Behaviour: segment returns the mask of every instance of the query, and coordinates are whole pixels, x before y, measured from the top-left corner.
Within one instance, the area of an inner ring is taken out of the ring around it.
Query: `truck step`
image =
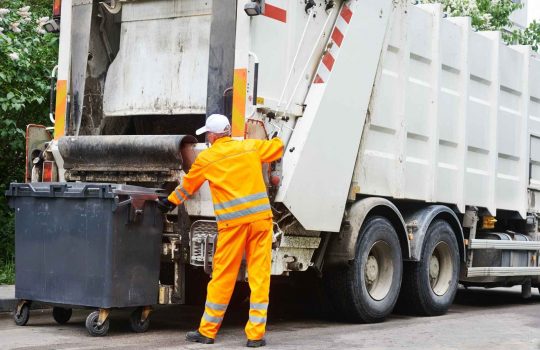
[[[517,276],[535,276],[540,275],[540,267],[473,267],[467,269],[467,277],[494,277]]]
[[[487,249],[510,250],[520,250],[533,251],[540,250],[540,241],[503,241],[480,239],[472,239],[469,243],[469,249]]]

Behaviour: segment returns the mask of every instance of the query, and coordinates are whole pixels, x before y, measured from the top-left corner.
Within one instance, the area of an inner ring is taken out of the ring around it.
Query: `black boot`
[[[249,347],[254,348],[258,347],[262,347],[266,345],[266,342],[264,338],[263,339],[257,340],[248,340],[246,346]]]
[[[214,339],[207,337],[203,335],[197,330],[195,331],[191,331],[186,334],[186,340],[191,342],[195,342],[205,344],[212,344],[214,343]]]

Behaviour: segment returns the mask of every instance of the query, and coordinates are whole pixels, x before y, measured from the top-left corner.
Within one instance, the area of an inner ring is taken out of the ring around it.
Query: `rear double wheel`
[[[399,310],[406,313],[427,316],[435,316],[445,314],[451,305],[457,292],[459,272],[459,252],[455,234],[452,228],[445,220],[435,220],[429,225],[423,245],[420,262],[406,262],[404,266],[404,272],[402,289],[398,304]]]
[[[326,290],[337,314],[350,321],[371,323],[383,321],[392,311],[398,298],[402,276],[402,256],[398,236],[392,224],[385,217],[375,216],[366,219],[359,234],[355,249],[355,258],[348,266],[328,271],[325,281]]]

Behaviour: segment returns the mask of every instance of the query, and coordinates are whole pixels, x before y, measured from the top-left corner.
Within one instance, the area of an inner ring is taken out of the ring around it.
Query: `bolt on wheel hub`
[[[376,281],[379,273],[379,269],[377,259],[372,255],[371,254],[368,258],[365,269],[366,279],[367,280],[369,284],[371,284]]]
[[[439,276],[440,267],[439,264],[439,260],[437,256],[436,255],[432,255],[430,259],[430,266],[429,270],[430,278],[432,281],[432,282],[436,281]]]

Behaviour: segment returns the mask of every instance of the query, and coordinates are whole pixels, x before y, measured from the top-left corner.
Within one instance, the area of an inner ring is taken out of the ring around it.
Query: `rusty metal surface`
[[[72,172],[143,172],[168,172],[185,168],[189,168],[190,162],[193,158],[193,145],[196,141],[195,137],[180,135],[118,135],[116,136],[94,136],[64,137],[59,140],[59,149],[63,159],[65,169]],[[184,164],[184,157],[189,161]]]
[[[65,171],[65,177],[66,181],[98,182],[121,183],[153,183],[155,184],[167,182],[177,182],[181,177],[183,171],[177,170],[165,172],[153,172],[155,171],[146,172],[142,171],[138,172],[133,171],[129,172],[107,172],[91,171],[93,172],[85,171]]]
[[[33,160],[40,155],[44,151],[46,147],[46,143],[50,141],[52,138],[51,134],[46,130],[45,126],[39,125],[31,124],[27,126],[26,133],[26,163],[25,182],[32,182],[32,169],[34,166]]]

